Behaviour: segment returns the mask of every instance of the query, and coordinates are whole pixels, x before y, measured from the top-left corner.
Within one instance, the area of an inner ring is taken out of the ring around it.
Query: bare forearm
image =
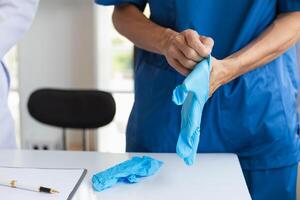
[[[268,27],[259,37],[244,48],[232,55],[224,59],[223,63],[230,72],[227,73],[227,77],[225,79],[225,83],[245,73],[258,67],[271,61],[279,56],[283,53],[300,39],[300,12],[295,12],[293,13],[283,14],[276,19],[273,24]]]
[[[153,52],[157,53],[162,54],[166,42],[166,38],[170,37],[171,34],[176,34],[176,32],[169,29],[164,28],[156,24],[151,21],[137,8],[133,5],[128,4],[124,5],[116,6],[114,10],[113,17],[113,22],[116,29],[123,35],[133,42],[137,46],[143,49]]]
[[[196,31],[188,29],[179,33],[173,30],[157,25],[145,17],[142,12],[137,9],[134,5],[126,4],[128,5],[116,6],[113,15],[113,22],[117,30],[123,35],[133,42],[137,46],[143,49],[160,54],[164,55],[168,63],[178,72],[183,75],[189,74],[190,72],[198,62],[209,55],[212,49],[214,43],[211,38],[200,36]]]

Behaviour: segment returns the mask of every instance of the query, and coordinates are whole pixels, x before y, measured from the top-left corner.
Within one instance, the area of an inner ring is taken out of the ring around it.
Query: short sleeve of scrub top
[[[143,10],[147,2],[146,0],[98,0],[94,1],[98,4],[105,5],[119,5],[129,3],[136,5],[140,10]]]

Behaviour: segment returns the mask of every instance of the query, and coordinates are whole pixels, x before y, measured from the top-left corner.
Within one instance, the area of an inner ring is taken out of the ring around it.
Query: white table
[[[51,151],[2,150],[0,151],[0,166],[30,167],[77,168],[84,168],[88,169],[88,173],[76,194],[74,200],[133,200],[192,200],[196,199],[211,200],[251,200],[238,160],[235,154],[198,154],[196,162],[193,166],[185,166],[182,160],[175,154],[114,154],[91,152],[73,152]],[[131,185],[127,185],[123,184],[106,190],[102,192],[94,192],[91,186],[91,178],[93,174],[125,160],[134,155],[148,155],[160,160],[165,161],[163,167],[156,175],[144,179],[139,183]]]

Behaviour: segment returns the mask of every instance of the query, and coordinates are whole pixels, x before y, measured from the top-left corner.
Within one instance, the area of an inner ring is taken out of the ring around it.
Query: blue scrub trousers
[[[297,189],[297,182],[298,164],[297,164],[286,167],[273,169],[261,170],[249,171],[251,170],[243,170],[244,176],[246,180],[249,191],[253,200],[296,200],[297,192],[296,187]]]

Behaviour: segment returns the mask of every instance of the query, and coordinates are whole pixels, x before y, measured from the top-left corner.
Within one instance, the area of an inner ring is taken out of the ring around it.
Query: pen
[[[54,189],[42,186],[35,187],[31,186],[26,186],[22,184],[18,184],[17,181],[18,180],[10,180],[12,181],[8,181],[4,183],[0,183],[0,185],[2,185],[10,187],[19,189],[32,191],[39,192],[48,193],[50,194],[59,193],[59,191]]]

